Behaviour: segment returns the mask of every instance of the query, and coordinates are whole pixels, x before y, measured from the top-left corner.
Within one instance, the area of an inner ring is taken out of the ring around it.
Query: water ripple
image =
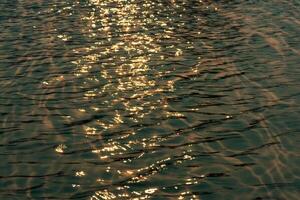
[[[238,199],[242,196],[246,199],[298,199],[299,193],[299,129],[299,59],[300,51],[299,30],[299,2],[282,0],[261,1],[141,0],[116,0],[12,1],[4,0],[0,5],[0,81],[1,85],[0,108],[0,157],[3,162],[0,166],[0,199],[234,199]]]

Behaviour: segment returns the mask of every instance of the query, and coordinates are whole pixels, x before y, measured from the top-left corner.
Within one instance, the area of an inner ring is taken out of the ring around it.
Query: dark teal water
[[[208,199],[300,199],[300,140],[299,136],[300,102],[300,2],[296,0],[271,0],[267,1],[251,0],[232,1],[184,0],[31,0],[1,0],[0,5],[0,200],[51,199],[132,199],[136,200],[149,199]]]

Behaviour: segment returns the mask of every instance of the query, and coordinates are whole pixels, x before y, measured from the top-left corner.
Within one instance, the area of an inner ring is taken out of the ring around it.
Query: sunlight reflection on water
[[[0,22],[3,27],[0,54],[1,112],[1,159],[7,161],[0,165],[0,183],[4,186],[0,193],[0,199],[9,199],[13,194],[18,199],[169,199],[239,199],[241,195],[247,199],[277,198],[286,199],[297,199],[299,188],[299,153],[296,134],[299,129],[298,86],[299,74],[297,66],[299,62],[299,5],[296,1],[241,2],[181,0],[160,1],[110,0],[55,1],[47,2],[37,0],[11,3],[6,1],[0,5]]]

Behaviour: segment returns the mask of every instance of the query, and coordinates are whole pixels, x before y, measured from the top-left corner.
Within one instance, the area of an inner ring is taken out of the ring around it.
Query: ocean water
[[[0,200],[49,199],[84,199],[95,200],[106,199],[161,200],[186,199],[190,200],[237,199],[299,199],[300,195],[300,106],[300,0],[230,0],[33,0],[1,0],[0,7]]]

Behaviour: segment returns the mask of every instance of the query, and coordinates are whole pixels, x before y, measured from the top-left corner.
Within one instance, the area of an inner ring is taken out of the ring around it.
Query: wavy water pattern
[[[173,0],[55,0],[51,1],[33,0],[12,1],[2,0],[0,4],[0,137],[0,200],[28,199],[195,199],[298,199],[300,195],[299,109],[300,51],[300,2],[295,0],[245,1]]]

